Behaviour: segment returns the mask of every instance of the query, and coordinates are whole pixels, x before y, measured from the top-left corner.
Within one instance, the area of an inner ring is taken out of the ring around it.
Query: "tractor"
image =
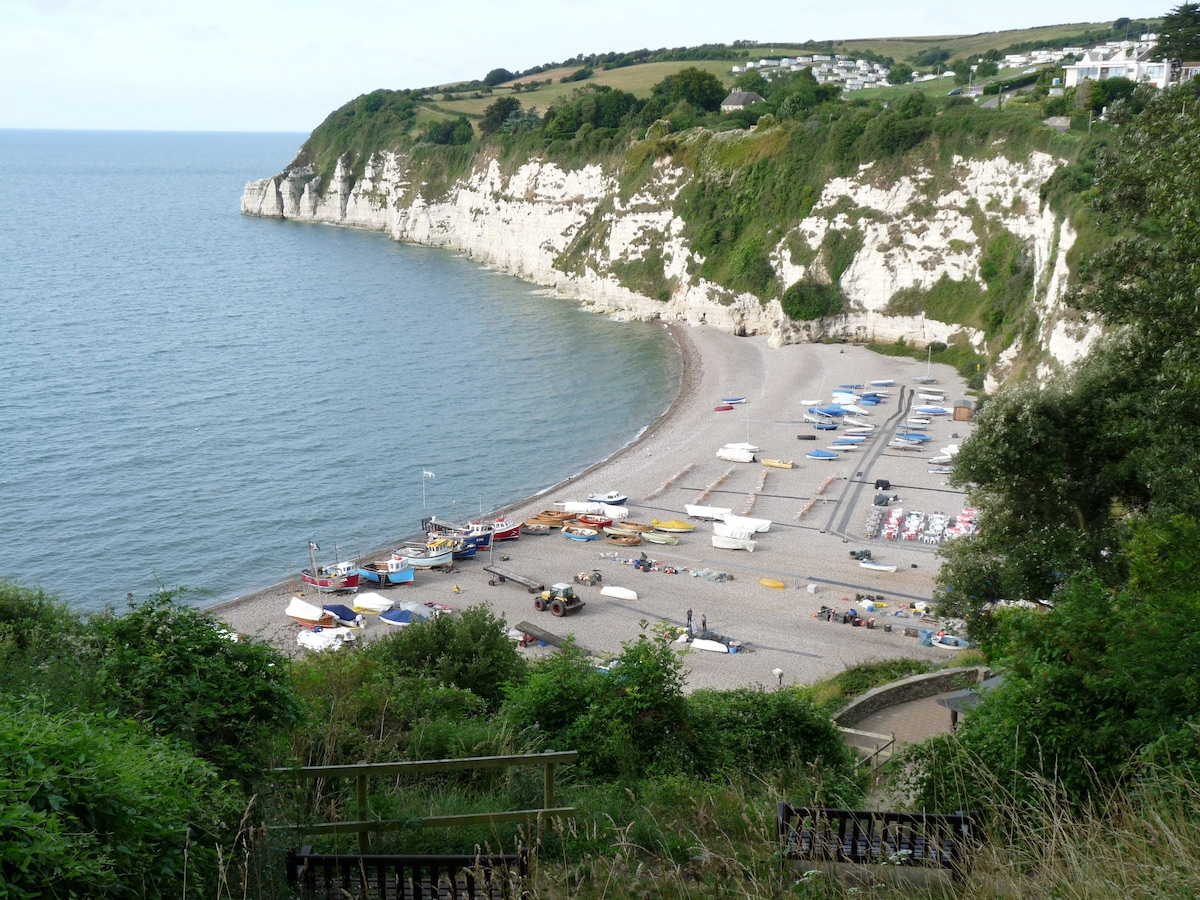
[[[543,611],[548,608],[555,616],[560,617],[578,611],[586,604],[576,593],[572,585],[565,583],[554,583],[549,590],[544,591],[534,599],[534,608],[539,611]]]

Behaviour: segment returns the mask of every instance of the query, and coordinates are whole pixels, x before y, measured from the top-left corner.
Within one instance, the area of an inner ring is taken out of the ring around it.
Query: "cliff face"
[[[790,225],[771,257],[780,284],[790,285],[802,279],[829,281],[819,249],[829,229],[858,232],[862,244],[838,282],[849,306],[843,314],[809,322],[790,321],[778,300],[734,293],[699,276],[700,259],[689,247],[674,202],[692,174],[662,158],[636,193],[623,198],[617,176],[594,164],[570,171],[550,162],[532,159],[507,176],[496,159],[478,158],[468,175],[437,196],[426,196],[419,169],[407,155],[374,154],[356,181],[341,163],[323,191],[313,173],[304,169],[247,184],[240,204],[243,214],[308,220],[384,231],[397,240],[450,249],[583,302],[596,311],[624,318],[702,322],[739,334],[767,334],[774,345],[829,339],[911,343],[967,341],[982,355],[989,355],[985,335],[978,329],[941,321],[928,314],[896,315],[886,309],[897,290],[928,290],[945,277],[957,282],[974,281],[987,290],[980,274],[982,231],[1004,230],[1020,241],[1033,267],[1031,306],[1036,311],[1036,348],[1016,344],[993,356],[992,380],[1003,380],[1009,363],[1032,350],[1044,368],[1069,363],[1084,352],[1098,330],[1075,324],[1062,302],[1067,273],[1065,257],[1075,238],[1068,226],[1040,207],[1039,188],[1060,163],[1042,152],[1015,163],[1000,156],[983,160],[954,159],[950,178],[924,171],[885,181],[865,165],[854,177],[830,180],[808,218]],[[628,273],[640,266],[654,269],[655,283],[671,285],[653,298],[630,289]]]

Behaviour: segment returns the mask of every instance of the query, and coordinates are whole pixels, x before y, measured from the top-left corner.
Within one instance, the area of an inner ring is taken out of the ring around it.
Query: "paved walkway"
[[[855,725],[854,729],[881,734],[894,734],[899,745],[919,743],[937,735],[951,733],[951,710],[938,704],[937,700],[944,694],[930,697],[893,706],[871,715]]]

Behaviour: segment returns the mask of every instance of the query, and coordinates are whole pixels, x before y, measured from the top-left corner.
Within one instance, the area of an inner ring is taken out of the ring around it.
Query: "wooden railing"
[[[573,751],[441,760],[406,761],[385,763],[278,768],[271,771],[277,777],[305,780],[318,779],[355,778],[357,818],[346,821],[269,826],[269,830],[313,835],[357,833],[360,853],[367,853],[370,832],[394,830],[407,826],[444,827],[541,820],[548,815],[573,816],[576,808],[555,806],[554,766],[577,761],[578,753]],[[411,775],[471,770],[525,767],[543,767],[543,803],[540,808],[385,820],[369,818],[368,780],[376,776]]]

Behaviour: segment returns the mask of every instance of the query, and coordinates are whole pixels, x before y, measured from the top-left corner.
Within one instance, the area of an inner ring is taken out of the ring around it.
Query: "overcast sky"
[[[912,35],[968,34],[1071,22],[1101,22],[1162,16],[1181,3],[1137,0],[1047,3],[1042,0],[1007,0],[988,4],[887,0],[805,2],[766,0],[750,3],[666,0],[503,0],[423,0],[0,0],[0,128],[275,131],[309,132],[335,107],[376,88],[411,88],[479,78],[497,66],[515,71],[581,54],[745,40],[791,42]]]

